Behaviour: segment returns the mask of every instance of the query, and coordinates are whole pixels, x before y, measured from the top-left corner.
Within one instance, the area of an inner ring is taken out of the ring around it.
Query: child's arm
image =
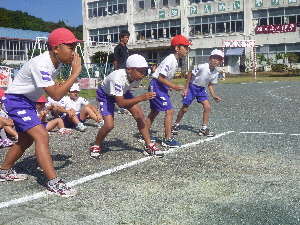
[[[171,88],[177,90],[175,91],[179,91],[183,90],[183,85],[179,84],[180,85],[176,85],[167,80],[163,74],[159,74],[158,79],[158,81],[165,85],[166,85]]]
[[[142,95],[131,99],[124,99],[124,96],[115,96],[116,101],[119,107],[122,108],[129,108],[136,104],[137,104],[142,101],[146,101],[150,99],[153,99],[156,95],[156,93],[154,92],[147,92]]]
[[[66,113],[67,114],[69,118],[71,118],[75,116],[76,116],[76,112],[72,107],[70,110],[66,110],[64,106],[60,106],[58,109],[58,112],[61,113]]]
[[[187,76],[186,83],[185,87],[181,95],[183,96],[181,97],[185,97],[188,92],[190,82],[191,78],[193,75],[192,71],[191,73],[190,71]]]
[[[211,83],[208,83],[208,87],[210,91],[212,98],[217,102],[218,102],[222,99],[221,98],[215,95],[214,90],[213,83],[209,82]]]
[[[60,85],[59,86],[53,85],[48,87],[44,87],[44,89],[46,92],[53,100],[58,101],[62,99],[65,94],[69,91],[71,87],[74,83],[80,74],[81,72],[82,67],[81,64],[81,59],[78,53],[74,53],[74,57],[72,63],[72,72],[68,79]]]

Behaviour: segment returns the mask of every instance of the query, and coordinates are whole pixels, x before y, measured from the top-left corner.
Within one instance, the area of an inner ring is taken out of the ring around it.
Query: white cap
[[[223,59],[224,57],[224,53],[220,50],[216,49],[211,52],[211,57],[213,55],[217,55],[222,57]]]
[[[130,67],[133,68],[131,67],[141,68],[148,67],[148,64],[143,56],[136,54],[134,54],[130,56],[127,59],[126,63],[126,67]]]
[[[74,83],[71,88],[70,91],[80,91],[80,87],[78,83]]]

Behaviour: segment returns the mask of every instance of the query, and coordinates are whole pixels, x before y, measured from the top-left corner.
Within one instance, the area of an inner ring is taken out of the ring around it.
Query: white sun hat
[[[136,68],[141,68],[148,67],[148,63],[147,63],[145,58],[143,56],[136,54],[134,54],[130,56],[127,59],[126,63],[126,67],[131,67],[131,68],[135,67]]]

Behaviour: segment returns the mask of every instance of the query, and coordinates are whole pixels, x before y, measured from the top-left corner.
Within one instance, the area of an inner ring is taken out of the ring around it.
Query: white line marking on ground
[[[70,187],[84,183],[103,176],[108,175],[113,173],[141,163],[146,161],[152,159],[152,157],[147,157],[137,160],[133,161],[104,171],[87,176],[67,183]],[[34,200],[40,198],[47,196],[47,194],[43,191],[44,192],[39,192],[35,194],[16,199],[9,201],[0,203],[0,208],[10,207],[10,206],[19,204]],[[194,145],[198,145],[200,143],[211,141],[220,137],[231,133],[235,131],[229,131],[217,135],[213,137],[209,138],[201,139],[195,142],[189,143],[181,146],[181,147],[170,149],[166,151],[164,151],[165,155],[170,153],[175,152],[183,148],[190,147]]]

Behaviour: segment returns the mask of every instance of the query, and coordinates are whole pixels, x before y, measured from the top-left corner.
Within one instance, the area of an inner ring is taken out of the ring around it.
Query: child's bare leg
[[[97,120],[97,116],[94,111],[93,111],[91,107],[87,106],[86,106],[81,110],[80,115],[80,119],[83,121],[85,121],[88,117],[96,121],[97,122],[98,122]]]
[[[64,123],[62,119],[61,118],[58,118],[54,119],[48,122],[46,128],[47,131],[52,131],[50,130],[54,129],[57,125],[58,129],[64,128]]]
[[[146,146],[150,145],[151,143],[150,135],[149,133],[149,129],[146,123],[144,115],[142,111],[138,105],[135,105],[130,108],[128,108],[128,110],[133,116],[137,123],[137,126],[142,136],[145,141]]]
[[[172,123],[174,112],[174,111],[175,110],[171,109],[164,112],[166,113],[165,116],[164,122],[165,130],[165,138],[168,139],[172,136]]]
[[[149,130],[150,130],[151,127],[153,122],[158,114],[159,114],[159,112],[155,110],[151,110],[147,118],[146,119],[146,124]]]
[[[49,180],[51,180],[57,177],[54,167],[52,159],[49,148],[49,136],[42,124],[40,124],[26,131],[27,134],[32,137],[35,142],[35,152],[36,158],[41,168],[44,172],[46,176]]]
[[[208,100],[203,101],[199,102],[202,104],[204,110],[203,113],[203,119],[202,123],[207,125],[208,124],[209,116],[211,108],[211,106]]]
[[[177,115],[176,121],[174,122],[179,123],[180,123],[180,122],[184,115],[188,110],[189,105],[183,104],[182,108],[180,109]]]
[[[95,140],[94,145],[96,145],[100,146],[102,142],[108,134],[114,127],[114,117],[113,115],[103,116],[105,122],[103,126],[99,129]]]
[[[77,115],[76,115],[72,117],[69,117],[68,115],[68,120],[75,124],[76,125],[78,125],[79,121],[80,122]]]
[[[19,138],[17,142],[11,147],[7,153],[4,161],[1,166],[1,169],[8,169],[12,168],[17,160],[22,156],[26,149],[30,147],[33,144],[34,140],[28,134],[21,132],[17,134]]]

